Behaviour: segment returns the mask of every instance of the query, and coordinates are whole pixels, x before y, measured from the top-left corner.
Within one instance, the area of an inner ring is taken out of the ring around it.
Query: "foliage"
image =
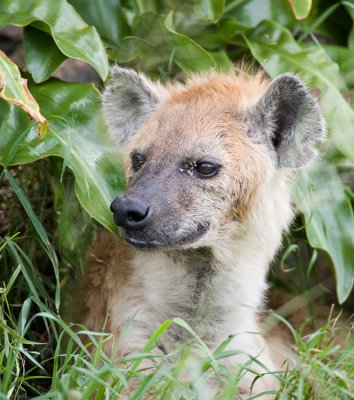
[[[103,3],[97,0],[88,7],[82,0],[72,0],[70,5],[64,0],[56,3],[56,7],[49,7],[47,0],[15,1],[5,0],[0,6],[0,26],[10,23],[27,26],[24,35],[26,65],[35,82],[44,82],[66,57],[73,57],[90,63],[104,79],[107,74],[107,58],[103,45],[94,28],[87,26],[78,13],[90,24],[94,24],[103,39],[110,58],[166,79],[176,74],[180,69],[187,74],[211,68],[226,70],[236,61],[245,58],[258,63],[273,77],[287,71],[298,73],[308,84],[321,90],[321,106],[327,120],[331,138],[326,147],[333,145],[342,157],[341,162],[354,162],[354,112],[340,93],[354,86],[353,74],[340,75],[340,67],[348,70],[347,60],[353,59],[353,51],[342,46],[337,37],[337,31],[331,30],[325,21],[343,16],[344,23],[341,29],[341,39],[345,41],[350,36],[352,8],[347,2],[337,3],[326,9],[324,2],[314,2],[309,17],[305,18],[299,8],[301,2],[291,2],[292,8],[284,1],[251,1],[233,1],[229,2],[205,0],[176,5],[168,1],[120,2],[116,0]],[[67,166],[72,169],[76,177],[77,195],[82,205],[92,216],[109,229],[113,229],[107,204],[122,187],[119,175],[115,173],[117,165],[109,138],[100,120],[98,95],[93,88],[59,82],[47,82],[40,86],[32,85],[32,92],[40,105],[42,112],[50,122],[50,134],[41,140],[35,138],[34,129],[21,111],[6,102],[1,104],[3,116],[0,161],[4,166],[27,163],[48,155],[57,155],[63,158],[63,169]],[[310,198],[303,213],[309,241],[326,251],[332,259],[337,278],[337,292],[340,303],[348,297],[354,282],[354,242],[348,239],[348,231],[352,237],[354,218],[349,200],[341,204],[334,200],[332,208],[324,213]],[[21,90],[14,68],[5,71],[6,79],[13,79],[5,88]],[[330,183],[331,189],[348,198],[348,192],[333,171],[334,181]],[[316,40],[316,34],[325,36],[332,44],[329,51]],[[321,225],[314,226],[313,213],[320,213]],[[305,194],[298,190],[298,205]],[[344,49],[347,53],[344,57],[339,55]],[[315,169],[312,176],[320,177]],[[323,236],[327,237],[327,241],[319,240]],[[306,2],[307,10],[312,2]],[[328,185],[322,179],[320,185]],[[344,6],[350,11],[346,15]],[[304,179],[311,180],[311,174]],[[300,180],[299,188],[304,187]]]
[[[352,96],[354,88],[354,7],[352,1],[302,0],[200,0],[175,2],[171,0],[1,0],[0,5],[0,28],[9,24],[24,26],[25,67],[21,74],[29,80],[29,90],[17,67],[0,52],[0,166],[1,195],[9,194],[9,199],[4,199],[10,221],[5,230],[0,225],[0,235],[5,235],[0,244],[0,280],[7,283],[1,291],[0,312],[0,364],[1,398],[20,398],[22,391],[47,398],[74,398],[76,387],[80,390],[79,398],[89,398],[94,392],[107,398],[123,391],[125,379],[137,377],[137,363],[127,359],[121,370],[108,363],[103,367],[99,361],[106,358],[100,346],[92,357],[70,327],[63,322],[54,310],[59,307],[61,289],[72,267],[81,266],[85,250],[94,228],[91,217],[108,229],[114,230],[108,204],[124,187],[117,146],[108,135],[101,116],[99,92],[93,84],[69,83],[49,78],[68,57],[83,61],[95,68],[102,81],[108,77],[108,60],[139,69],[166,82],[181,72],[188,74],[214,68],[225,71],[246,61],[252,66],[261,65],[271,78],[288,71],[299,74],[309,87],[319,87],[321,108],[328,122],[329,138],[322,148],[322,162],[298,174],[293,197],[302,216],[307,237],[303,240],[316,248],[324,250],[332,261],[337,283],[337,297],[342,304],[348,297],[354,284],[354,251],[353,180],[343,183],[344,172],[353,172],[354,152],[354,110],[345,98]],[[315,336],[319,341],[297,339],[300,352],[299,367],[287,377],[279,376],[283,392],[290,398],[310,398],[329,379],[340,381],[329,398],[352,398],[354,376],[345,352],[335,347],[318,348],[319,342],[329,334],[324,327]],[[139,398],[153,386],[158,387],[156,397],[207,398],[202,385],[211,369],[216,374],[214,366],[204,353],[198,352],[195,384],[181,380],[184,362],[189,357],[180,349],[180,364],[162,364],[155,375],[143,376],[133,398]],[[221,399],[233,398],[236,377],[222,376],[227,383]],[[69,350],[76,343],[77,349],[62,355],[60,348],[62,337],[61,328],[69,337]],[[47,384],[37,384],[30,377],[46,380],[43,369],[54,371]],[[45,332],[45,338],[27,336],[31,330]],[[308,382],[310,367],[316,371],[313,382]],[[43,388],[49,386],[51,391],[47,396]],[[54,351],[53,361],[46,357]],[[351,343],[347,352],[354,354]],[[21,300],[22,306],[11,306]],[[143,353],[135,360],[149,356]]]

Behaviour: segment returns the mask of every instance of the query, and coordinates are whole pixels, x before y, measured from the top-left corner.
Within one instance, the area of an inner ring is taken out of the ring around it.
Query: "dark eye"
[[[143,156],[143,155],[137,153],[132,156],[132,165],[134,170],[137,171],[140,169],[143,164],[144,164],[145,160]]]
[[[214,176],[217,172],[218,171],[218,167],[216,164],[209,162],[203,161],[197,163],[195,169],[198,173],[204,177],[210,177]]]

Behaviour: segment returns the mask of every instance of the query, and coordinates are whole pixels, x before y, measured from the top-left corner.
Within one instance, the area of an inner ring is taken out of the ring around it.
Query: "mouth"
[[[148,250],[166,248],[171,248],[184,245],[190,244],[195,242],[203,236],[207,232],[209,228],[209,223],[203,225],[199,223],[196,230],[181,238],[169,238],[166,240],[159,240],[144,238],[138,238],[131,235],[125,231],[122,235],[125,241],[135,247],[141,250]]]

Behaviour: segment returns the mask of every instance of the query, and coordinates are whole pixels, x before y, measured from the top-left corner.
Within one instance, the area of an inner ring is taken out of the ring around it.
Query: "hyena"
[[[215,348],[229,335],[236,335],[228,347],[257,358],[265,366],[252,365],[261,372],[280,369],[282,361],[272,349],[272,340],[260,335],[259,313],[267,289],[266,276],[269,265],[281,242],[282,232],[287,230],[293,216],[288,189],[289,172],[310,162],[316,155],[315,145],[324,137],[324,123],[317,103],[296,76],[285,74],[272,81],[267,80],[262,73],[250,75],[233,71],[228,73],[211,72],[190,78],[185,84],[177,83],[166,85],[151,81],[143,74],[116,66],[112,71],[112,80],[103,93],[103,105],[106,121],[111,133],[120,143],[124,159],[127,185],[126,192],[111,203],[111,210],[123,241],[112,235],[107,235],[93,246],[89,254],[84,296],[83,322],[90,329],[98,331],[104,326],[117,341],[123,328],[133,319],[128,333],[122,339],[118,353],[123,356],[141,349],[156,328],[168,318],[182,317],[211,348]],[[158,351],[167,352],[187,336],[181,330],[171,328],[162,340]],[[275,380],[269,373],[257,381],[253,393],[275,388]],[[247,373],[241,382],[241,391],[248,392],[254,377]],[[228,359],[229,367],[247,359],[242,355]]]

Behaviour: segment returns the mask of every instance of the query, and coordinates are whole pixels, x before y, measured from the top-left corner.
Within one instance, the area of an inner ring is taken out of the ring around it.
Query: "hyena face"
[[[125,161],[128,186],[125,193],[113,201],[111,210],[124,238],[133,245],[142,249],[157,248],[211,246],[219,236],[225,238],[225,232],[246,222],[265,185],[269,184],[277,169],[298,167],[311,159],[315,155],[314,145],[321,138],[323,131],[321,116],[314,100],[295,77],[286,74],[269,84],[257,76],[250,78],[238,77],[233,73],[225,75],[215,73],[192,80],[185,86],[176,85],[166,88],[153,83],[131,70],[115,68],[113,72],[113,80],[104,93],[104,108],[108,124],[112,132],[124,146]]]

